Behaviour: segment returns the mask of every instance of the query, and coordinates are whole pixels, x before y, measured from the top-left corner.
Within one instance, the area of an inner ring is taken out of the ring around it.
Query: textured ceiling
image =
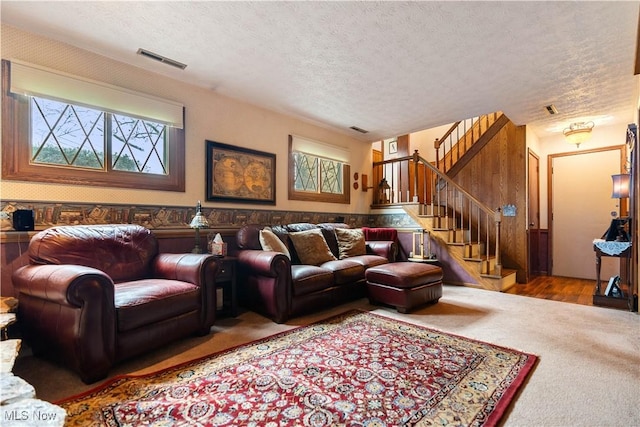
[[[385,138],[434,127],[500,109],[517,124],[528,124],[541,138],[560,131],[572,121],[593,120],[598,125],[633,122],[638,96],[638,79],[633,75],[640,2],[221,2],[25,1],[1,1],[1,22],[58,40],[149,70],[213,90],[221,94],[326,126],[368,141]],[[135,54],[140,47],[189,65],[182,71]],[[550,117],[543,106],[554,103],[560,114]],[[353,125],[370,131],[365,136],[349,129]]]

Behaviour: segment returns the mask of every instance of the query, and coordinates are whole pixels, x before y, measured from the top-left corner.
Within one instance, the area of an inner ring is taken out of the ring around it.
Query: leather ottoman
[[[368,268],[365,273],[367,284],[367,290],[370,303],[375,304],[380,303],[395,306],[398,312],[405,313],[416,307],[430,303],[436,303],[442,295],[442,281],[443,273],[441,268],[435,265],[410,262],[396,262]]]

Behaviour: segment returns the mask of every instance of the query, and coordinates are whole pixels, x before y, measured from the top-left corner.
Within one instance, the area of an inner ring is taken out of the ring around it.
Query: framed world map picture
[[[211,201],[255,203],[276,205],[275,182],[276,155],[247,148],[239,147],[213,141],[206,140],[206,200]]]

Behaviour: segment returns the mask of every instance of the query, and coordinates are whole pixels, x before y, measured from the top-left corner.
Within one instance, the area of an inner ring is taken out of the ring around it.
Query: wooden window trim
[[[351,192],[349,179],[350,177],[350,165],[343,163],[343,184],[344,194],[315,193],[295,191],[295,183],[294,174],[295,168],[292,148],[293,140],[291,135],[289,135],[288,152],[288,199],[291,200],[321,202],[347,204],[351,203],[350,198]]]
[[[127,188],[185,192],[185,130],[167,126],[167,137],[169,142],[167,145],[168,175],[145,174],[125,171],[95,171],[50,165],[35,165],[30,163],[29,116],[29,97],[17,96],[10,93],[10,61],[2,60],[2,179],[35,182],[92,186]]]

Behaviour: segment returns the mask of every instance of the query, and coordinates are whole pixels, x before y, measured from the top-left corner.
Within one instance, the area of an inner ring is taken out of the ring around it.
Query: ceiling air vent
[[[545,106],[546,111],[551,115],[559,114],[556,108],[553,104],[551,104],[549,105]]]
[[[350,129],[351,129],[358,132],[365,134],[369,132],[368,131],[358,127],[354,126],[350,127]]]
[[[184,70],[187,66],[187,65],[171,59],[155,53],[141,48],[138,48],[137,54],[166,64]]]

